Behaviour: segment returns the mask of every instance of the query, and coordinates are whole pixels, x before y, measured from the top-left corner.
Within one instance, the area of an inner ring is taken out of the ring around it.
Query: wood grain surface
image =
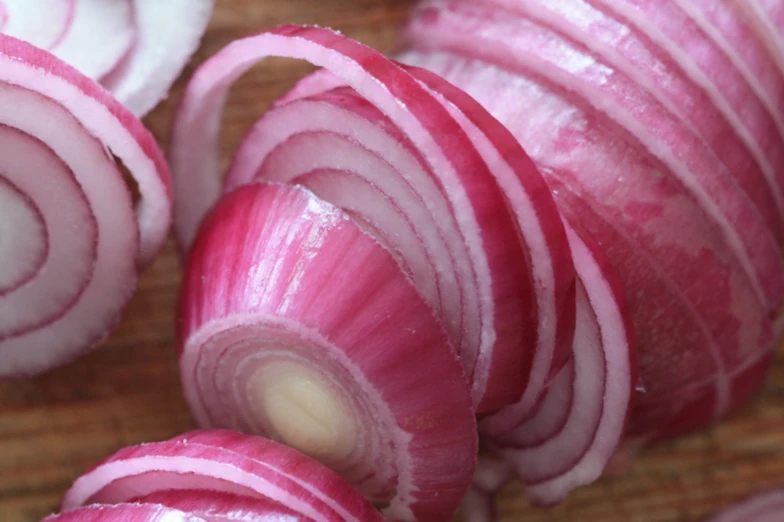
[[[140,280],[139,289],[115,332],[103,346],[83,359],[37,379],[0,383],[0,522],[33,522],[54,511],[63,492],[84,469],[123,446],[163,439],[194,427],[179,389],[172,324],[181,271],[171,243],[156,263]],[[784,353],[779,354],[770,380],[760,398],[729,421],[709,431],[647,449],[624,475],[605,479],[574,494],[565,504],[550,510],[533,509],[526,504],[516,484],[504,490],[500,506],[500,522],[524,521],[539,522],[593,521],[612,522],[659,522],[696,521],[756,490],[784,484]],[[236,37],[283,23],[313,23],[342,30],[345,34],[385,51],[392,50],[397,32],[414,0],[217,0],[217,9],[201,48],[183,77],[191,75],[194,66]],[[244,77],[231,94],[221,144],[226,159],[244,132],[265,107],[310,68],[298,62],[271,59]],[[165,143],[168,123],[183,86],[182,78],[168,99],[145,120],[161,143]]]

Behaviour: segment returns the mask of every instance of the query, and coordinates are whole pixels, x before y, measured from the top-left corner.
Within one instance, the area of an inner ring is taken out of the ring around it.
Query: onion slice
[[[530,328],[530,334],[535,340],[535,346],[523,345],[523,349],[532,353],[533,359],[530,364],[530,374],[522,376],[526,386],[522,395],[513,407],[504,408],[505,412],[513,408],[517,414],[526,415],[531,411],[543,389],[571,356],[575,316],[575,271],[569,245],[559,212],[544,180],[531,160],[511,133],[475,100],[437,75],[421,68],[406,66],[408,71],[429,87],[465,130],[490,167],[511,206],[528,253],[527,259],[535,282],[531,289],[535,293],[538,324]]]
[[[781,519],[782,513],[784,513],[784,490],[777,489],[756,494],[728,508],[712,518],[707,522],[776,522]]]
[[[80,509],[47,517],[41,522],[175,522],[211,522],[196,515],[159,505],[146,504],[123,503],[114,505],[93,505],[84,507]]]
[[[214,4],[214,0],[64,0],[0,0],[0,32],[19,38],[51,52],[89,77],[100,82],[111,91],[116,98],[138,116],[146,114],[163,98],[197,47],[206,29]]]
[[[78,478],[64,496],[61,507],[66,512],[91,504],[113,504],[179,490],[202,490],[240,496],[257,500],[278,503],[308,519],[329,521],[384,522],[375,508],[339,476],[322,465],[290,448],[262,438],[231,432],[192,432],[168,441],[125,448],[97,465]]]
[[[133,45],[136,33],[132,0],[41,0],[34,2],[27,0],[0,0],[0,8],[6,12],[5,24],[0,24],[0,32],[21,39],[46,50],[73,66],[90,78],[99,79],[116,67]]]
[[[567,228],[579,280],[577,295],[577,316],[574,347],[572,380],[555,380],[547,395],[559,394],[570,399],[559,404],[570,411],[561,429],[537,442],[530,442],[530,433],[540,431],[540,424],[548,425],[550,418],[535,416],[516,428],[524,447],[514,448],[504,443],[501,455],[514,465],[517,474],[526,486],[526,494],[534,503],[548,505],[561,502],[571,490],[594,481],[600,476],[619,444],[624,428],[633,388],[636,384],[636,355],[630,316],[620,281],[597,244],[582,240],[574,230]],[[571,393],[562,393],[561,387],[572,387]],[[513,433],[506,438],[515,440]]]
[[[279,503],[268,498],[257,498],[216,491],[194,490],[162,490],[138,499],[138,503],[153,504],[165,506],[198,516],[206,522],[244,521],[249,522],[305,522],[312,520]]]
[[[0,35],[0,176],[0,257],[4,258],[0,271],[0,377],[39,374],[73,358],[104,338],[133,291],[138,272],[153,260],[166,238],[171,217],[170,174],[155,141],[138,120],[95,83],[46,52],[8,36]],[[141,198],[135,215],[131,194],[111,153],[122,161],[138,186]]]
[[[476,458],[477,437],[469,391],[459,362],[434,314],[403,273],[390,253],[340,210],[320,200],[299,186],[250,184],[225,196],[204,224],[189,261],[181,301],[182,349],[179,363],[186,396],[200,426],[227,427],[264,434],[299,449],[335,469],[373,501],[389,505],[384,514],[396,520],[451,516],[469,485]]]
[[[255,179],[291,182],[297,177],[321,196],[347,209],[394,252],[442,318],[465,367],[477,412],[488,411],[518,399],[525,383],[515,376],[527,375],[525,367],[532,354],[520,349],[528,326],[535,328],[536,313],[531,290],[532,282],[518,228],[503,192],[468,136],[441,105],[416,79],[379,53],[328,30],[287,26],[234,42],[199,68],[189,85],[173,127],[171,159],[177,178],[177,233],[184,250],[188,249],[202,216],[220,195],[216,140],[222,106],[231,83],[257,61],[274,54],[304,59],[325,67],[355,88],[322,94],[317,100],[296,100],[278,107],[258,122],[237,153],[227,178],[227,190]],[[516,378],[494,378],[497,371]],[[313,162],[301,162],[303,154]]]
[[[209,22],[216,0],[133,0],[137,34],[134,47],[112,72],[101,78],[101,83],[135,114],[144,115],[163,99],[197,48]]]

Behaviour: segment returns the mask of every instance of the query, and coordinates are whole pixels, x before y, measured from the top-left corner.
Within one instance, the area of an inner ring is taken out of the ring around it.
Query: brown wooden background
[[[142,277],[138,291],[119,326],[107,343],[86,358],[38,379],[0,383],[0,522],[33,522],[52,512],[65,489],[84,469],[123,446],[140,442],[163,439],[194,427],[179,392],[173,341],[173,315],[180,274],[177,260],[170,244],[155,265]],[[634,522],[697,521],[719,508],[761,488],[784,485],[784,353],[779,354],[772,377],[761,397],[730,421],[709,431],[643,451],[632,470],[620,477],[610,478],[576,493],[562,506],[547,511],[528,508],[516,485],[505,490],[500,507],[501,521],[561,522],[570,521]],[[237,36],[284,23],[314,23],[339,29],[348,35],[386,51],[394,45],[396,34],[414,0],[218,0],[213,22],[193,63],[199,63]],[[225,122],[222,146],[227,156],[257,115],[309,68],[297,62],[272,60],[249,73],[234,90]],[[163,144],[171,114],[182,87],[182,79],[168,100],[145,120]]]

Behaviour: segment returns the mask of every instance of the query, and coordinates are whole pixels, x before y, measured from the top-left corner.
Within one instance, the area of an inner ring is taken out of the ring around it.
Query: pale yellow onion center
[[[355,421],[349,406],[339,390],[314,369],[294,362],[275,362],[265,366],[256,373],[253,384],[258,404],[263,410],[268,421],[282,442],[316,459],[330,461],[338,460],[350,454],[355,442]]]

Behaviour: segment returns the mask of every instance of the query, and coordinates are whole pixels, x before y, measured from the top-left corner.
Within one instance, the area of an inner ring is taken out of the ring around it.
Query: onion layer
[[[575,231],[567,227],[579,281],[577,296],[577,317],[572,365],[564,369],[570,379],[555,379],[549,388],[541,407],[548,409],[545,415],[535,415],[525,420],[511,433],[505,436],[501,455],[514,465],[518,476],[526,486],[526,493],[535,503],[547,505],[561,502],[571,490],[594,481],[601,475],[620,442],[633,389],[636,382],[636,354],[631,321],[620,281],[596,243],[583,240]],[[559,408],[569,411],[557,429],[553,430],[551,418],[563,418]]]
[[[466,522],[494,522],[497,516],[495,499],[496,495],[512,477],[513,471],[508,462],[487,456],[480,456],[471,486],[461,505],[461,512]]]
[[[4,260],[0,272],[0,377],[38,374],[71,359],[104,338],[133,291],[138,271],[149,264],[162,246],[169,227],[171,210],[170,175],[155,141],[142,124],[100,87],[46,52],[11,37],[0,35],[0,201],[0,254]],[[123,161],[138,185],[142,198],[134,215],[132,197],[120,171],[109,151]]]
[[[84,507],[80,509],[47,517],[41,522],[175,522],[211,522],[198,516],[160,505],[150,504],[138,504],[125,503],[114,505],[95,505]]]
[[[113,69],[133,46],[135,37],[134,16],[132,0],[40,0],[34,3],[27,0],[1,0],[0,7],[6,14],[4,23],[0,23],[0,32],[26,41],[38,47],[45,49],[76,68],[87,76],[98,80]]]
[[[309,519],[280,503],[267,498],[256,498],[221,492],[195,489],[191,490],[163,490],[138,499],[140,503],[161,505],[201,517],[206,522],[226,522],[230,521],[263,522],[305,522]]]
[[[64,496],[61,507],[66,513],[89,504],[108,504],[128,502],[145,497],[181,490],[198,490],[243,496],[241,505],[250,506],[248,499],[282,505],[308,520],[336,522],[380,522],[384,520],[370,503],[334,472],[290,448],[262,438],[224,431],[211,432],[192,432],[168,441],[125,448],[97,465],[78,478]]]
[[[0,32],[19,38],[48,51],[73,66],[85,75],[103,84],[136,115],[144,115],[163,98],[196,49],[208,23],[215,0],[36,0],[0,0]]]
[[[384,514],[395,520],[445,519],[454,512],[470,481],[476,456],[477,438],[469,392],[462,370],[440,324],[388,251],[340,211],[299,187],[257,184],[244,186],[224,197],[205,223],[191,254],[181,300],[182,349],[180,364],[185,394],[201,426],[229,427],[266,435],[293,446],[331,466],[374,501],[389,504]]]

